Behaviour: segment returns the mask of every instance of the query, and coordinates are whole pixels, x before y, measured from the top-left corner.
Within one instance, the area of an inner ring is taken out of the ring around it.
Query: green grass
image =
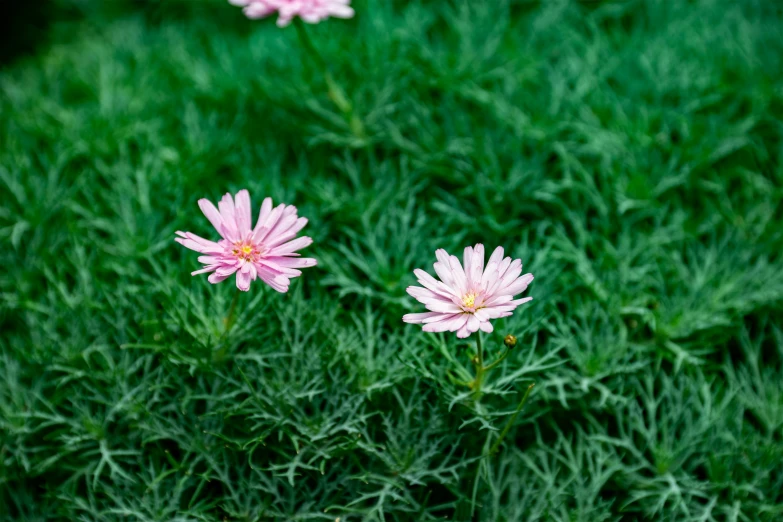
[[[364,121],[368,139],[359,139],[329,101],[321,74],[308,63],[293,29],[244,20],[239,9],[219,2],[75,3],[36,53],[0,70],[0,512],[7,520],[353,520],[610,521],[621,520],[776,521],[783,517],[783,13],[774,1],[503,2],[355,2],[357,18],[324,22],[310,31]],[[503,246],[537,276],[528,293],[535,298],[483,338],[490,353],[499,351],[508,332],[521,338],[517,348],[490,377],[479,410],[444,375],[457,364],[469,368],[473,344],[401,323],[403,313],[422,310],[405,292],[416,267],[430,270],[438,246],[456,253],[474,242]],[[242,189],[297,205],[315,242],[306,252],[320,260],[282,296],[258,283],[240,301],[238,323],[226,338],[219,335],[235,288],[189,275],[198,257],[173,242],[175,229],[214,237],[195,201]],[[482,459],[531,382],[535,390],[496,456]]]

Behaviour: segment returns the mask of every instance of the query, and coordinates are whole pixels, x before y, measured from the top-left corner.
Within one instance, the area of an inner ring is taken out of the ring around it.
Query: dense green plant
[[[74,2],[78,16],[54,25],[50,43],[0,71],[0,510],[8,520],[357,520],[772,521],[783,518],[783,166],[783,14],[773,1],[539,2],[356,2],[356,19],[324,22],[310,31],[362,118],[366,136],[358,136],[327,98],[322,76],[304,60],[294,30],[245,20],[237,9],[215,2]],[[469,369],[473,343],[423,332],[400,319],[416,308],[403,289],[414,282],[412,268],[430,269],[436,247],[458,250],[477,241],[503,246],[537,276],[528,293],[536,298],[483,338],[489,354],[501,351],[504,334],[517,334],[520,343],[489,378],[479,410],[445,376],[455,361]],[[298,206],[316,243],[307,252],[320,260],[282,296],[259,285],[241,296],[240,319],[226,337],[222,323],[235,289],[190,277],[194,257],[172,241],[177,228],[208,234],[195,202],[241,188]],[[536,390],[495,456],[483,456],[531,382]]]

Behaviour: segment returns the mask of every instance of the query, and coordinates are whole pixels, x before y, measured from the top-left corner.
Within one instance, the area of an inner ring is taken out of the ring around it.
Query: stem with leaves
[[[500,435],[488,452],[489,456],[497,452],[503,440],[510,430],[518,415],[520,413],[529,397],[535,384],[534,383],[529,386],[512,416],[510,417]]]
[[[475,368],[475,378],[470,383],[462,383],[452,378],[452,382],[460,384],[466,384],[471,388],[473,401],[477,406],[482,396],[482,388],[487,372],[498,366],[508,355],[511,349],[516,343],[516,339],[513,337],[513,344],[506,344],[506,349],[495,361],[485,367],[484,362],[484,353],[480,333],[477,332],[476,341],[477,352],[472,361]],[[528,399],[535,384],[531,384],[526,391],[515,411],[509,419],[498,438],[487,453],[490,455],[496,453]]]
[[[510,351],[517,343],[517,339],[512,335],[506,336],[504,343],[506,347],[503,353],[499,355],[497,359],[487,366],[484,365],[485,354],[482,346],[481,335],[477,331],[476,348],[476,354],[472,360],[475,370],[475,378],[469,383],[459,381],[449,374],[450,379],[456,384],[465,384],[472,389],[472,398],[478,415],[483,416],[483,407],[479,403],[482,396],[482,386],[487,372],[498,366],[508,355]],[[483,457],[490,457],[498,452],[503,441],[508,434],[531,394],[534,384],[530,384],[514,412],[508,420],[497,439],[492,443],[493,432],[488,433],[482,449]],[[490,459],[482,458],[478,461],[471,499],[471,518],[473,518],[477,505],[476,500],[482,473],[489,481],[490,469]]]
[[[493,362],[487,366],[484,365],[484,356],[480,332],[476,332],[477,353],[473,360],[476,374],[474,380],[467,385],[473,390],[473,397],[475,401],[478,401],[482,395],[481,389],[487,372],[498,366],[508,355],[510,350],[507,347],[504,352]]]
[[[475,367],[476,375],[474,381],[470,384],[473,391],[473,398],[477,403],[480,399],[482,394],[481,389],[486,369],[484,366],[482,345],[481,340],[481,336],[478,331],[476,335],[477,343],[477,354],[473,361]]]

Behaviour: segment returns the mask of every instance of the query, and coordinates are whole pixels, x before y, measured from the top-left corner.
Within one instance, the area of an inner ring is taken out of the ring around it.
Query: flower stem
[[[488,455],[493,455],[499,448],[503,440],[510,430],[515,420],[522,409],[531,393],[535,383],[533,383],[528,388],[514,413],[509,419],[499,437],[490,449]]]
[[[322,71],[327,88],[327,92],[329,97],[335,105],[343,114],[355,135],[360,138],[365,138],[365,133],[363,123],[354,112],[352,103],[348,99],[344,91],[335,80],[325,60],[314,44],[308,33],[304,23],[298,16],[293,22],[296,29],[300,41],[307,51],[308,54]]]
[[[239,289],[235,289],[235,293],[230,306],[228,314],[224,321],[225,326],[224,335],[229,332],[229,331],[233,325],[235,317],[235,312],[239,297],[240,293]]]
[[[480,332],[476,332],[477,346],[477,354],[474,363],[476,370],[476,375],[472,385],[474,401],[478,402],[482,396],[481,389],[483,382],[485,371],[483,360],[483,353],[482,349],[481,336]]]
[[[485,373],[486,372],[494,368],[500,364],[508,355],[509,351],[507,348],[504,353],[496,360],[492,363],[484,368]]]

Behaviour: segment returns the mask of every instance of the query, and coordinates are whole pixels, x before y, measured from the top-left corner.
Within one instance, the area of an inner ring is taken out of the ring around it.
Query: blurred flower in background
[[[295,16],[299,16],[306,23],[317,23],[329,17],[350,18],[354,16],[354,10],[349,6],[350,0],[228,0],[231,4],[242,7],[245,14],[248,18],[255,19],[263,18],[278,12],[277,26],[282,27],[288,26]]]
[[[239,290],[248,291],[252,281],[259,278],[278,292],[287,292],[291,279],[302,274],[299,268],[315,266],[317,262],[312,258],[300,258],[296,251],[312,244],[312,238],[304,236],[294,239],[296,235],[307,223],[308,219],[298,217],[296,207],[282,204],[273,209],[271,197],[263,201],[256,227],[251,229],[251,204],[248,190],[240,190],[233,199],[227,192],[216,207],[206,199],[199,200],[198,205],[223,239],[217,242],[209,241],[189,232],[178,231],[176,241],[188,248],[203,254],[198,260],[207,266],[191,274],[211,273],[208,282],[216,284],[236,273],[236,283]]]

